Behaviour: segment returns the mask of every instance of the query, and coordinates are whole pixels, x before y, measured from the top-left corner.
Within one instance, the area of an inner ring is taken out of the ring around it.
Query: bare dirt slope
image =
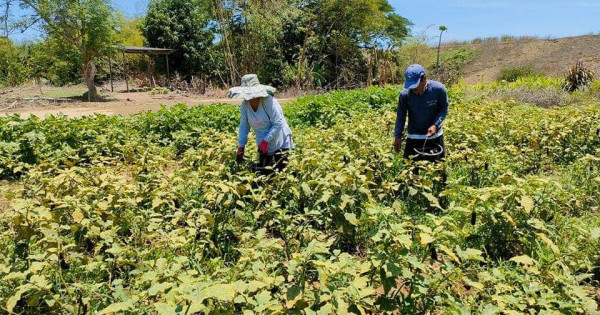
[[[592,69],[596,74],[600,76],[600,35],[588,35],[556,39],[514,39],[507,41],[491,41],[475,44],[470,44],[466,46],[477,51],[476,58],[465,67],[464,78],[467,83],[488,82],[497,79],[502,69],[510,67],[523,66],[530,66],[544,74],[552,76],[563,76],[571,65],[579,59],[583,60],[585,66]],[[455,48],[462,45],[448,44],[444,48]]]

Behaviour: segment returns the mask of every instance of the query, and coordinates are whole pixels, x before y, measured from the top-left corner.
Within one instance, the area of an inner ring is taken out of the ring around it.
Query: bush
[[[500,75],[498,79],[499,81],[516,82],[519,78],[536,76],[540,74],[530,66],[520,66],[518,67],[513,67],[502,69]]]
[[[475,58],[476,51],[471,48],[462,48],[446,50],[441,53],[440,69],[435,72],[435,79],[436,79],[447,85],[452,85],[457,83],[463,73],[465,65]],[[429,69],[435,69],[437,65],[436,64],[432,64]]]
[[[27,69],[24,65],[24,57],[25,53],[22,48],[23,47],[16,46],[8,39],[4,38],[0,38],[0,86],[16,86],[25,82],[28,77]]]
[[[594,72],[588,68],[584,67],[582,60],[578,60],[576,64],[571,67],[565,78],[563,89],[568,92],[573,92],[579,90],[585,89],[594,79]]]

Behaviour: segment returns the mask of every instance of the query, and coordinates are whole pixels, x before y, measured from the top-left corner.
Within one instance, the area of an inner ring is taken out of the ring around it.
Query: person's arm
[[[264,140],[269,142],[277,136],[283,129],[283,123],[284,119],[282,107],[275,98],[271,98],[273,102],[265,102],[265,110],[269,117],[271,123],[271,127]]]
[[[400,94],[397,109],[397,114],[394,133],[395,139],[401,139],[403,135],[404,130],[406,121],[406,117],[408,108],[406,101],[402,94],[401,96]]]
[[[405,99],[402,94],[400,94],[397,109],[397,114],[394,133],[395,138],[394,141],[394,151],[399,154],[402,143],[402,138],[406,120],[407,111],[408,107]]]
[[[436,126],[438,132],[442,126],[443,122],[445,119],[447,115],[448,111],[448,98],[447,93],[445,88],[442,88],[440,92],[438,97],[438,101],[440,106],[441,107],[439,112],[434,121],[434,125]]]
[[[238,137],[238,148],[243,148],[246,146],[248,139],[248,135],[250,128],[248,121],[246,109],[245,108],[243,103],[240,107],[240,119]]]

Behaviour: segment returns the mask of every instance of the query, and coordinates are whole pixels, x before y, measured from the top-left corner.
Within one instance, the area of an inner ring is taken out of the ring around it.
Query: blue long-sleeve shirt
[[[443,134],[443,122],[447,115],[448,111],[448,99],[445,87],[442,83],[436,81],[428,80],[426,88],[422,95],[418,95],[408,89],[404,90],[400,93],[397,110],[397,115],[395,127],[395,138],[401,138],[404,133],[407,114],[408,116],[408,138],[419,139],[425,139],[428,131],[429,127],[435,124],[437,127],[437,133],[431,138],[437,138]]]
[[[238,147],[245,147],[248,140],[248,134],[251,128],[254,130],[256,143],[258,144],[263,140],[267,141],[269,150],[267,155],[272,155],[279,149],[293,148],[292,133],[284,116],[282,108],[276,99],[271,96],[260,98],[260,104],[255,112],[249,102],[245,100],[241,103],[240,112],[240,120],[238,138]]]

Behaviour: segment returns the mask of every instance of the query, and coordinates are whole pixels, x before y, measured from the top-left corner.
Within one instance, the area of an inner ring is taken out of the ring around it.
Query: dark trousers
[[[259,152],[259,163],[257,166],[257,171],[261,173],[266,175],[270,174],[275,170],[281,172],[288,166],[288,161],[289,149],[282,149],[275,151],[274,155],[269,155],[263,154]],[[272,167],[272,169],[268,169],[268,167]]]
[[[427,145],[431,144],[434,145],[441,145],[444,150],[443,153],[438,156],[427,156],[419,155],[415,150],[415,148],[420,151],[423,147],[425,143],[425,140],[417,139],[407,139],[405,147],[404,156],[402,156],[406,159],[411,159],[414,161],[428,161],[433,163],[437,163],[443,161],[446,156],[446,147],[444,141],[444,137],[443,135],[437,138],[427,140]],[[447,181],[447,176],[445,166],[441,171],[442,180],[436,185],[438,190],[442,191],[446,189]],[[445,196],[441,196],[440,199],[440,203],[443,208],[447,208],[447,200]],[[412,172],[417,175],[419,174],[419,168],[415,167]]]

